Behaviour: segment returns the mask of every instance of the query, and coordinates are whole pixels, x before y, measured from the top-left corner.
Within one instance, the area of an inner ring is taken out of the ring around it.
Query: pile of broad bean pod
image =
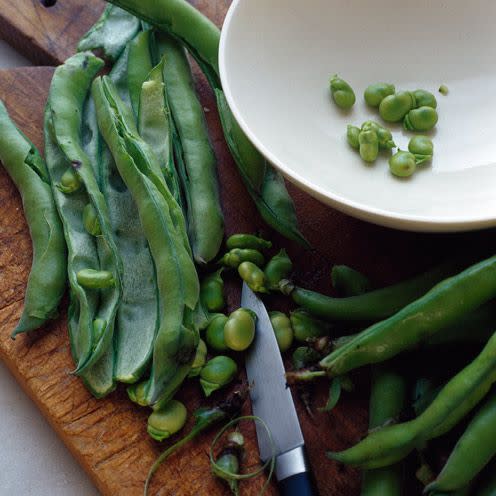
[[[44,115],[45,159],[11,120],[4,105],[0,102],[0,159],[20,191],[33,243],[33,261],[26,294],[24,312],[12,336],[37,329],[54,316],[68,281],[69,293],[68,329],[75,371],[95,397],[102,397],[114,390],[118,382],[128,384],[128,396],[138,404],[153,408],[147,427],[151,436],[161,441],[183,427],[186,418],[184,406],[172,399],[186,377],[196,377],[207,396],[234,380],[239,369],[230,356],[210,356],[200,334],[225,306],[221,270],[199,277],[217,257],[225,233],[217,183],[216,160],[207,131],[203,109],[196,93],[186,48],[200,61],[216,94],[227,140],[249,192],[266,221],[291,239],[306,243],[298,229],[294,206],[282,179],[250,144],[233,119],[219,83],[217,61],[219,30],[186,2],[176,2],[170,14],[185,33],[166,33],[116,6],[109,4],[96,24],[81,38],[77,52],[54,71]],[[225,316],[225,351],[244,351],[254,339],[256,316],[243,308]],[[251,247],[238,238],[237,251],[243,255]],[[182,24],[185,14],[190,20]]]

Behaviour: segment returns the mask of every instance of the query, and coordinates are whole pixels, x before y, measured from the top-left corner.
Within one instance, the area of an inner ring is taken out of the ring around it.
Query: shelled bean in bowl
[[[285,1],[235,0],[223,27],[220,55],[220,67],[223,86],[231,109],[244,131],[261,152],[293,182],[322,201],[352,215],[377,223],[402,229],[432,231],[468,230],[496,225],[496,199],[491,186],[496,178],[496,142],[492,138],[496,125],[493,118],[496,105],[492,89],[496,83],[496,71],[492,62],[496,54],[496,39],[491,20],[496,13],[496,4],[486,0],[478,0],[468,5],[462,1],[440,2],[419,1],[412,4],[390,0],[343,2],[339,0]],[[434,128],[424,133],[434,142],[435,154],[432,161],[407,180],[399,180],[391,174],[386,159],[366,168],[357,153],[347,145],[346,128],[348,124],[359,125],[372,119],[388,125],[400,150],[408,151],[408,143],[417,131],[405,129],[403,122],[384,123],[376,109],[366,104],[363,94],[366,88],[375,81],[393,83],[397,91],[426,90],[436,95],[438,120]],[[329,80],[335,73],[343,78],[355,90],[356,102],[349,110],[340,108],[330,101]]]

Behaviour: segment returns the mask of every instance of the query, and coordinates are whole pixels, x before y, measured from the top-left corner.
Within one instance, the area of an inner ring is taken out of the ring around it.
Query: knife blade
[[[304,450],[304,440],[290,389],[286,385],[284,366],[269,316],[263,303],[247,285],[243,283],[241,302],[242,307],[250,309],[257,315],[256,334],[255,339],[246,357],[246,369],[249,382],[251,386],[250,392],[253,414],[261,418],[268,426],[274,445],[271,444],[266,432],[260,425],[256,424],[257,437],[261,459],[265,461],[275,453],[276,459],[276,477],[283,495],[311,496],[314,494],[309,475],[309,469]]]

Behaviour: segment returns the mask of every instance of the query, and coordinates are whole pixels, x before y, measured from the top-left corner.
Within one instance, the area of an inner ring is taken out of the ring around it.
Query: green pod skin
[[[81,39],[77,45],[78,52],[91,51],[101,51],[106,59],[113,61],[117,60],[125,48],[127,44],[138,32],[140,28],[140,21],[134,16],[119,8],[112,5],[107,5],[99,19]]]
[[[57,188],[53,188],[54,198],[63,224],[69,252],[68,272],[72,295],[78,300],[79,324],[75,331],[77,365],[74,373],[81,375],[98,362],[112,345],[115,319],[121,296],[121,260],[116,246],[110,221],[108,207],[104,197],[100,190],[91,157],[86,153],[82,139],[82,119],[84,106],[93,77],[102,68],[103,62],[87,51],[73,56],[56,69],[50,87],[45,116],[45,123],[47,164],[53,185],[59,181],[63,164],[73,167],[84,185],[83,191],[66,195],[60,194]],[[89,266],[112,273],[115,282],[111,288],[97,296],[98,302],[87,295],[84,287],[79,284],[76,274]],[[96,238],[83,236],[80,230],[82,226],[82,210],[87,203],[91,203],[95,209],[101,229],[102,235]],[[107,328],[98,343],[92,343],[93,334],[92,323],[95,318],[100,318],[107,322]],[[100,365],[107,364],[106,375],[109,391],[113,387],[111,377],[112,360],[113,352]],[[97,394],[103,394],[103,387]],[[102,368],[98,373],[104,375]],[[90,246],[84,246],[88,241]]]
[[[464,343],[485,344],[492,335],[494,331],[494,327],[496,320],[496,307],[494,301],[491,301],[462,317],[454,324],[428,338],[422,345],[426,347],[439,347],[446,344],[460,344]],[[345,343],[353,339],[357,335],[350,335],[346,336],[342,336],[333,341],[333,346],[336,350]]]
[[[226,303],[224,296],[224,283],[221,276],[223,268],[222,268],[217,271],[204,277],[200,284],[200,300],[205,309],[210,312],[219,312],[225,307]]]
[[[384,98],[395,93],[395,86],[392,84],[381,82],[379,83],[371,84],[365,89],[364,94],[364,98],[367,104],[368,105],[377,109]]]
[[[353,148],[357,150],[359,150],[360,146],[359,141],[359,135],[361,131],[358,127],[352,125],[348,125],[347,127],[347,131],[346,135],[348,144]]]
[[[349,84],[345,81],[336,75],[334,75],[330,80],[330,90],[332,99],[337,106],[341,108],[346,110],[351,108],[354,104],[356,100],[355,94],[353,90]]]
[[[379,151],[379,143],[377,133],[373,130],[368,130],[366,131],[361,131],[359,135],[359,151],[361,158],[365,161],[370,163],[375,161],[377,159]]]
[[[444,279],[457,273],[462,267],[459,261],[449,260],[428,271],[412,278],[390,286],[372,291],[363,295],[344,298],[334,298],[312,291],[289,285],[285,291],[290,293],[294,302],[316,317],[329,321],[341,320],[348,321],[375,321],[389,317],[400,310],[406,305],[420,297],[436,284]]]
[[[207,346],[205,342],[200,338],[196,352],[195,357],[191,366],[191,369],[187,377],[189,378],[196,377],[200,374],[201,370],[206,363],[207,353]]]
[[[317,338],[329,335],[331,328],[330,324],[312,317],[308,312],[303,309],[296,309],[290,313],[290,320],[294,333],[294,337],[296,341],[304,343],[309,339],[313,338]]]
[[[331,279],[333,287],[337,292],[346,297],[364,294],[372,290],[372,285],[369,279],[359,272],[345,265],[334,265],[331,271]]]
[[[139,136],[132,118],[110,80],[105,77],[94,80],[92,89],[100,130],[111,151],[122,178],[136,203],[139,216],[156,267],[160,321],[154,344],[151,373],[147,389],[147,401],[152,405],[160,399],[165,403],[174,393],[188,374],[194,358],[199,339],[198,330],[193,320],[199,300],[199,283],[189,247],[184,220],[179,206],[168,189],[155,156],[149,147]]]
[[[381,150],[389,150],[396,147],[392,137],[392,133],[386,128],[382,126],[378,123],[374,121],[368,120],[363,123],[361,130],[363,131],[367,131],[371,130],[376,132],[378,140],[379,148]]]
[[[103,270],[87,269],[83,269],[78,271],[76,275],[78,283],[82,286],[89,289],[103,289],[107,288],[114,287],[116,283],[112,272]]]
[[[162,441],[170,437],[181,430],[185,425],[187,418],[187,411],[185,405],[176,400],[171,400],[159,410],[155,411],[149,416],[147,424],[147,432],[152,438],[158,441]]]
[[[280,174],[276,173],[245,135],[233,117],[220,84],[218,57],[220,38],[220,30],[208,19],[185,0],[160,0],[156,2],[144,2],[136,0],[112,0],[111,3],[117,5],[149,23],[162,31],[171,35],[185,45],[199,64],[215,94],[219,113],[226,140],[248,192],[252,198],[264,220],[277,231],[288,238],[308,247],[308,243],[298,229],[297,219],[294,205]]]
[[[292,346],[294,338],[294,332],[289,317],[283,313],[278,311],[269,311],[269,317],[275,334],[279,349],[282,353],[286,352]]]
[[[129,49],[127,61],[127,83],[129,96],[135,117],[139,115],[140,96],[143,84],[147,79],[154,66],[150,49],[150,42],[152,34],[152,30],[146,30],[138,33],[129,44]]]
[[[264,269],[266,285],[269,290],[278,291],[281,280],[289,278],[293,270],[293,265],[289,257],[284,249],[281,249],[267,264]]]
[[[310,246],[298,228],[298,223],[294,204],[287,190],[282,176],[269,165],[243,133],[231,112],[222,89],[216,88],[215,92],[220,118],[227,144],[238,168],[242,179],[260,214],[266,223],[287,238],[295,241],[308,248]]]
[[[208,397],[215,391],[230,383],[235,377],[238,371],[236,362],[229,357],[220,355],[209,360],[203,368],[200,374],[200,383],[205,394]]]
[[[177,133],[176,141],[181,159],[178,163],[184,165],[184,170],[180,173],[187,206],[188,233],[195,261],[199,264],[206,264],[215,258],[220,248],[224,234],[224,221],[219,196],[217,176],[217,161],[209,137],[203,109],[196,92],[190,66],[183,46],[167,35],[157,33],[156,42],[159,56],[164,58],[163,76],[168,97],[169,104]]]
[[[491,257],[468,268],[458,274],[439,283],[424,295],[406,306],[390,317],[367,328],[346,344],[323,359],[319,365],[331,375],[341,375],[361,366],[384,361],[427,340],[432,336],[457,322],[461,318],[496,296],[496,257]]]
[[[443,468],[437,478],[425,488],[425,492],[438,492],[443,493],[457,491],[468,485],[496,454],[496,394],[492,393],[487,399],[473,418],[462,435],[457,442]]]
[[[248,261],[246,261],[241,263],[238,267],[238,273],[243,280],[253,291],[263,293],[267,293],[268,291],[266,287],[265,275],[262,269],[253,263]]]
[[[253,263],[259,267],[263,267],[265,263],[265,259],[262,253],[254,249],[250,249],[234,248],[225,254],[219,261],[219,263],[225,266],[232,268],[238,268],[241,263],[247,261]]]
[[[184,211],[184,208],[179,176],[174,160],[173,131],[173,124],[164,79],[164,60],[162,59],[150,72],[141,87],[139,99],[138,130],[141,137],[148,143],[155,153],[160,163],[160,167],[170,190],[175,199]]]
[[[255,337],[256,314],[249,310],[244,308],[240,308],[231,313],[224,326],[224,340],[228,348],[234,351],[244,351],[250,347]]]
[[[0,100],[0,159],[19,192],[21,196],[24,213],[29,230],[33,248],[33,258],[24,300],[24,308],[20,319],[12,334],[13,339],[19,333],[28,332],[40,327],[48,320],[57,316],[57,309],[66,286],[66,247],[63,230],[52,194],[46,164],[35,147],[17,128],[9,116],[4,104]]]
[[[402,91],[386,97],[381,101],[379,107],[379,113],[383,120],[390,122],[398,122],[402,120],[410,110],[416,107],[416,102],[413,93],[408,91]]]
[[[66,171],[61,177],[60,182],[56,185],[58,189],[62,192],[66,194],[71,194],[78,191],[81,187],[82,183],[80,178],[76,171],[71,168]]]
[[[412,92],[415,98],[417,107],[421,107],[426,106],[431,107],[435,109],[437,108],[437,101],[434,95],[430,91],[419,89]]]
[[[92,204],[88,203],[83,210],[83,224],[87,232],[93,236],[100,236],[102,232],[101,229],[96,211]]]
[[[403,122],[405,130],[416,131],[428,131],[434,128],[437,123],[438,119],[438,115],[436,110],[431,107],[425,106],[416,108],[409,111],[405,117]]]
[[[402,411],[405,405],[407,386],[405,379],[393,371],[383,368],[379,368],[373,372],[369,411],[369,429],[372,430],[382,426],[392,419],[396,419]],[[361,496],[401,496],[402,492],[401,469],[399,465],[390,466],[367,471],[363,473],[362,480]]]
[[[496,335],[493,335],[479,355],[467,366],[450,380],[440,391],[429,406],[417,417],[410,421],[393,425],[389,425],[371,433],[363,440],[354,446],[344,451],[336,453],[327,453],[330,458],[339,462],[367,469],[384,467],[400,460],[405,457],[415,448],[423,445],[426,441],[445,434],[472,410],[487,393],[496,379]]]
[[[434,148],[432,140],[428,136],[418,135],[411,138],[409,142],[408,147],[409,152],[415,155],[416,165],[420,165],[427,161],[431,160],[433,156]]]
[[[136,203],[121,177],[114,160],[98,129],[95,105],[88,111],[88,118],[96,123],[96,130],[89,135],[97,141],[97,161],[100,165],[101,188],[109,207],[110,217],[116,244],[122,260],[122,298],[117,312],[116,333],[114,342],[115,352],[115,362],[113,373],[115,381],[131,384],[139,380],[148,366],[151,358],[155,336],[159,322],[157,294],[157,285],[154,262],[140,221]],[[130,99],[127,81],[129,48],[127,48],[118,59],[109,75],[124,101],[130,106]]]
[[[250,234],[236,234],[229,236],[226,242],[226,246],[228,250],[232,250],[237,248],[242,249],[252,249],[257,251],[262,252],[272,247],[272,243],[269,241],[257,236]]]
[[[224,329],[225,325],[228,320],[227,316],[223,314],[218,314],[213,317],[208,326],[206,330],[205,337],[206,342],[209,348],[217,352],[224,352],[229,350],[224,338]]]
[[[398,177],[405,178],[410,177],[415,172],[416,168],[416,157],[412,153],[401,150],[389,158],[389,166],[390,172],[394,175]]]

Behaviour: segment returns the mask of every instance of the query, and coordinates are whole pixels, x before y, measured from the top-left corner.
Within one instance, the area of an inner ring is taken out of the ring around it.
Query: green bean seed
[[[165,406],[151,414],[148,419],[147,430],[148,434],[154,439],[158,441],[163,441],[179,431],[184,427],[187,419],[187,411],[185,406],[180,402],[176,400],[170,400]]]
[[[205,342],[200,338],[196,352],[195,357],[191,366],[191,370],[189,371],[188,376],[190,378],[198,376],[206,362],[207,352],[207,346]]]
[[[330,324],[313,317],[309,313],[303,309],[296,309],[290,313],[290,319],[294,334],[295,339],[300,342],[305,342],[310,338],[316,338],[329,335],[331,328]]]
[[[96,210],[92,204],[88,203],[83,210],[83,224],[85,228],[88,233],[94,236],[101,236],[101,229]]]
[[[269,241],[257,236],[250,234],[234,234],[229,237],[226,242],[226,247],[230,250],[237,248],[246,249],[251,249],[261,251],[272,248],[272,243]]]
[[[438,92],[445,96],[448,95],[449,91],[448,87],[444,84],[442,84],[439,88]]]
[[[360,155],[363,160],[367,162],[374,162],[377,158],[379,151],[379,144],[378,137],[376,132],[372,130],[365,131],[361,131],[359,135],[359,149]]]
[[[208,361],[200,373],[200,383],[206,396],[210,396],[215,391],[230,383],[236,375],[238,370],[236,362],[229,357],[220,355],[222,356],[217,356]]]
[[[245,351],[252,343],[255,336],[256,315],[250,310],[244,308],[240,308],[231,313],[224,326],[224,340],[228,348],[234,351]]]
[[[428,131],[432,129],[436,124],[438,120],[438,116],[437,112],[434,108],[427,106],[424,106],[410,110],[403,120],[404,128],[411,131]]]
[[[395,86],[392,84],[382,82],[369,85],[366,89],[364,93],[364,99],[368,105],[374,107],[378,107],[384,98],[395,93]]]
[[[221,314],[216,314],[212,319],[209,324],[206,330],[205,337],[206,342],[209,348],[212,350],[220,352],[224,352],[229,349],[225,342],[224,335],[224,327],[228,319],[227,315]]]
[[[389,159],[389,165],[391,173],[399,177],[408,177],[412,175],[415,171],[416,167],[416,158],[412,153],[400,150],[394,155]]]
[[[408,112],[416,106],[416,101],[414,95],[408,91],[402,91],[388,96],[383,99],[380,104],[379,109],[380,116],[387,122],[398,122],[402,120]]]
[[[57,187],[60,191],[66,194],[70,194],[75,192],[79,190],[82,184],[82,182],[79,176],[76,171],[71,168],[66,171],[61,177],[60,182]]]
[[[263,270],[253,263],[248,261],[246,261],[241,263],[238,267],[238,272],[240,276],[243,280],[253,291],[257,292],[266,293],[268,292],[265,285],[266,282],[265,277]]]
[[[78,271],[76,275],[78,283],[82,286],[86,288],[93,289],[102,289],[112,287],[115,285],[115,280],[112,272],[104,270],[87,269],[83,269]]]
[[[438,118],[437,111],[431,107],[420,107],[412,110],[406,114],[405,118],[403,122],[403,127],[409,131],[429,131],[437,124]]]
[[[348,125],[347,128],[347,140],[349,145],[353,148],[357,150],[360,148],[359,141],[360,128],[357,127],[352,125]]]
[[[225,254],[219,261],[219,263],[225,266],[232,268],[237,268],[242,262],[247,261],[251,262],[260,267],[264,266],[265,260],[263,255],[259,251],[254,249],[250,249],[234,248]]]
[[[269,314],[270,319],[276,338],[280,351],[283,352],[287,351],[291,346],[293,342],[294,338],[294,332],[289,317],[283,313],[278,311],[270,311]]]
[[[337,106],[343,109],[350,109],[354,104],[356,99],[354,91],[348,83],[336,75],[334,75],[330,81],[330,87],[331,95],[333,100]]]
[[[102,336],[105,331],[107,327],[107,323],[104,319],[98,318],[93,320],[93,341],[95,345],[96,345]]]
[[[200,299],[205,309],[211,312],[216,312],[220,311],[225,307],[224,288],[224,284],[221,276],[222,268],[214,273],[208,275],[201,281],[200,288]]]
[[[264,270],[267,288],[274,291],[279,290],[279,285],[280,281],[289,277],[293,269],[293,265],[289,257],[284,249],[281,249],[267,264]]]
[[[392,134],[390,130],[382,126],[378,123],[371,120],[363,122],[362,126],[361,131],[367,131],[372,130],[376,132],[378,139],[379,148],[384,150],[388,150],[392,148],[396,147],[392,137]]]
[[[301,346],[296,348],[292,356],[292,361],[293,365],[296,370],[302,369],[315,364],[320,360],[320,354],[316,350],[310,347],[306,346]]]
[[[429,106],[427,107],[437,108],[437,101],[434,95],[430,92],[422,89],[418,89],[413,92],[416,100],[416,107]]]
[[[423,163],[432,159],[433,155],[434,146],[432,141],[429,137],[421,135],[417,135],[410,139],[408,146],[408,149],[410,153],[414,154],[416,161],[417,166]]]

